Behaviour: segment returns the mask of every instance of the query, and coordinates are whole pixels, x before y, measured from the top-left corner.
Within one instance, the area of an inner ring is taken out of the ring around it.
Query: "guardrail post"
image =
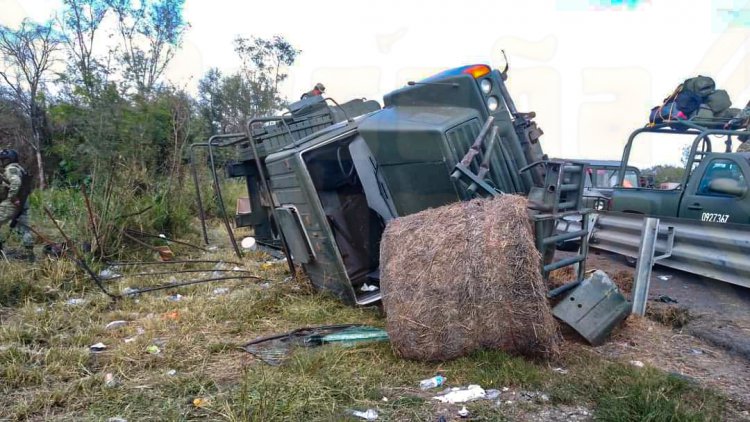
[[[632,314],[636,314],[641,316],[645,315],[652,269],[655,261],[654,257],[660,219],[648,217],[644,220],[635,275],[632,308]]]

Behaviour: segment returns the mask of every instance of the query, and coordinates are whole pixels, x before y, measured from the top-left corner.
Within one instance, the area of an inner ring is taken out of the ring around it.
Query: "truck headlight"
[[[489,110],[493,112],[498,109],[499,105],[499,101],[497,97],[493,96],[492,96],[487,99],[486,103]]]
[[[482,93],[486,95],[489,94],[492,88],[492,84],[490,79],[482,79],[480,82],[480,89]]]

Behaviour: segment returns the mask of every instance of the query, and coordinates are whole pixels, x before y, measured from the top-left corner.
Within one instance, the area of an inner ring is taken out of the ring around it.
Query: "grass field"
[[[553,362],[532,361],[495,351],[484,351],[447,363],[424,363],[405,361],[394,356],[387,342],[346,348],[334,346],[296,350],[285,364],[277,367],[266,365],[238,347],[256,337],[319,324],[362,323],[383,327],[385,321],[379,308],[356,309],[344,306],[330,296],[313,292],[305,280],[289,280],[286,264],[262,265],[269,258],[258,252],[244,259],[241,266],[272,282],[234,281],[200,285],[146,294],[113,302],[68,261],[40,261],[31,270],[25,262],[0,263],[0,420],[104,420],[117,416],[130,421],[157,420],[346,420],[348,409],[376,409],[382,420],[437,420],[441,414],[452,420],[460,406],[446,405],[431,399],[433,393],[419,391],[418,381],[440,372],[448,378],[447,387],[479,384],[485,388],[507,389],[498,401],[482,400],[467,404],[473,420],[566,420],[565,412],[575,408],[588,410],[596,420],[614,421],[637,420],[659,421],[722,420],[726,399],[687,381],[652,368],[637,368],[625,362],[604,359],[584,345],[568,340],[563,355]],[[126,287],[151,285],[175,279],[200,278],[200,274],[177,274],[107,282],[107,287],[117,292]],[[543,392],[548,399],[513,400],[524,391]],[[200,258],[234,260],[229,251],[221,250]],[[114,320],[127,320],[126,326],[109,330],[104,327]],[[88,347],[102,341],[108,349],[93,354]],[[229,287],[227,294],[213,294],[216,287]],[[168,300],[172,293],[183,295],[180,301]],[[160,350],[156,354],[146,351],[153,344]],[[83,299],[83,303],[68,304],[69,299]],[[107,373],[114,378],[106,383]]]

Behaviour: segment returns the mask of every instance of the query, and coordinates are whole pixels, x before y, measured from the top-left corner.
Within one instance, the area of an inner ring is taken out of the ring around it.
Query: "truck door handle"
[[[703,208],[699,203],[695,203],[693,204],[688,206],[687,208],[690,210],[702,210]]]

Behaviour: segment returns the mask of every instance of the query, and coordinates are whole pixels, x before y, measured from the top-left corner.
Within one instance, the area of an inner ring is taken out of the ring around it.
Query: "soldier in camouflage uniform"
[[[28,201],[27,197],[22,204],[19,195],[22,185],[22,181],[25,171],[18,162],[18,155],[16,151],[7,149],[3,149],[0,153],[0,166],[2,166],[2,176],[0,179],[0,230],[6,224],[11,224],[20,206],[23,210],[16,220],[16,228],[22,235],[22,241],[30,260],[34,259],[33,250],[34,239],[29,229],[28,206]],[[3,241],[2,232],[0,232],[0,251],[2,251]]]

